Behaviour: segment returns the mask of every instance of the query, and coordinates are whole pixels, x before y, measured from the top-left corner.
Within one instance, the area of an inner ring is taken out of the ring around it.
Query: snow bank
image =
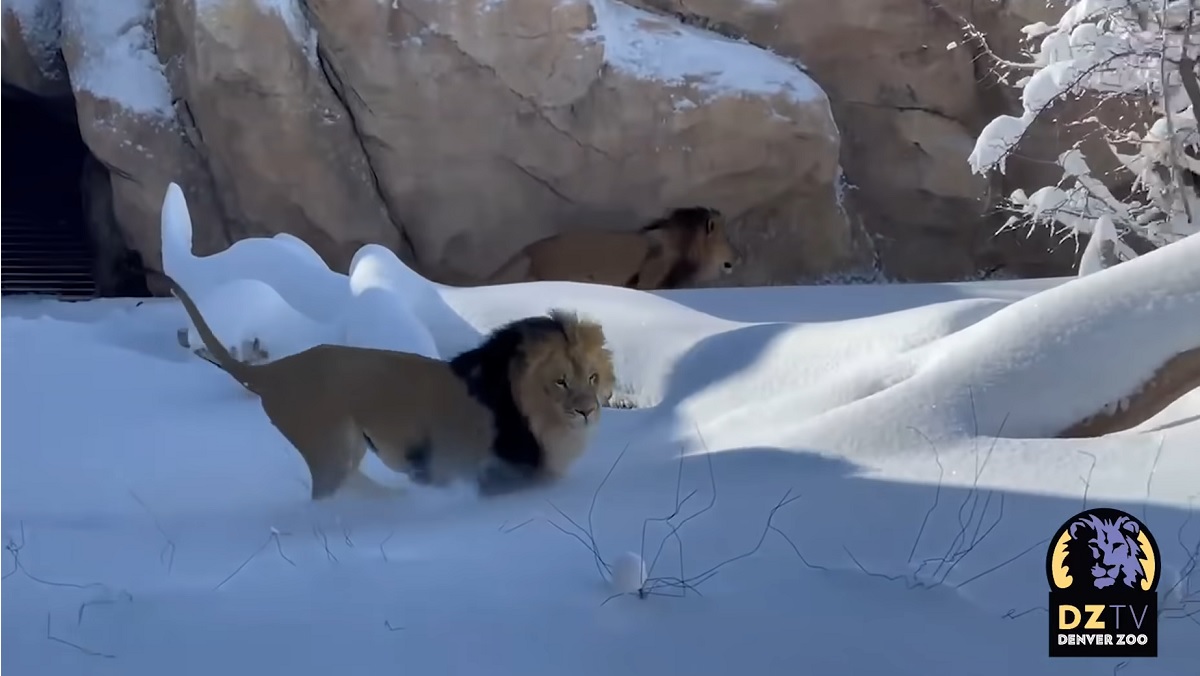
[[[401,263],[389,249],[376,245],[366,245],[357,252],[350,265],[349,282],[352,298],[346,313],[341,319],[347,345],[402,351],[438,359],[440,355],[429,326],[421,320],[413,309],[415,305],[427,310],[424,316],[429,318],[428,308],[433,305],[436,319],[443,319],[449,310],[444,304],[436,305],[440,300],[428,282],[414,273]],[[438,324],[439,329],[445,327],[443,322]]]
[[[1047,437],[1101,410],[1116,394],[1135,392],[1169,357],[1200,345],[1200,237],[1193,236],[1112,268],[1083,277],[1017,303],[947,339],[922,366],[920,380],[928,391],[919,399],[943,401],[971,387],[984,430],[995,430],[1007,415],[1006,436]]]
[[[773,437],[798,435],[815,443],[870,448],[885,455],[897,432],[917,427],[936,440],[981,434],[1017,438],[1043,438],[1055,435],[1144,383],[1169,357],[1196,346],[1200,330],[1200,269],[1194,262],[1200,254],[1200,238],[1191,237],[1133,260],[1071,281],[1016,302],[967,327],[862,375],[883,385],[880,391],[813,418],[797,420],[786,430],[772,429]],[[868,419],[880,423],[866,429],[852,426],[854,421]],[[744,424],[745,412],[731,418],[729,425]]]
[[[256,341],[270,360],[278,359],[323,343],[342,341],[334,327],[322,324],[297,311],[269,285],[259,280],[251,279],[234,279],[214,287],[206,288],[203,294],[193,297],[196,305],[218,339],[235,357],[244,361],[245,347]],[[205,346],[190,319],[184,318],[188,326],[188,346],[194,350]]]
[[[350,295],[345,276],[330,270],[315,252],[298,238],[287,236],[276,238],[246,238],[236,241],[226,250],[207,256],[195,256],[192,252],[192,223],[183,192],[177,184],[171,182],[165,194],[161,212],[162,255],[164,271],[195,297],[234,279],[256,279],[273,288],[286,303],[315,321],[329,323],[335,320],[344,308]]]
[[[660,674],[789,673],[797,663],[816,673],[1090,676],[1114,670],[1113,660],[1045,660],[1044,538],[1082,503],[1119,505],[1145,517],[1162,542],[1200,538],[1187,506],[1198,470],[1200,397],[1188,397],[1152,423],[1171,434],[1132,434],[1097,440],[1003,442],[984,460],[964,424],[961,390],[997,352],[993,394],[1030,366],[1034,384],[1073,373],[1078,364],[1056,351],[1068,318],[1139,310],[1120,290],[1141,291],[1151,308],[1132,318],[1168,332],[1193,326],[1168,309],[1187,310],[1189,273],[1177,264],[1193,244],[1049,287],[1003,284],[701,291],[663,295],[579,284],[531,284],[469,289],[425,288],[475,330],[558,305],[601,319],[629,376],[664,390],[658,406],[636,411],[605,410],[596,441],[565,480],[542,490],[486,501],[410,490],[387,498],[352,493],[312,505],[303,461],[227,375],[196,359],[173,360],[158,354],[181,310],[172,301],[150,302],[102,318],[79,313],[73,321],[13,316],[6,301],[2,349],[22,358],[5,362],[6,414],[2,524],[7,542],[3,611],[5,663],[21,673],[143,675],[278,672],[304,676],[345,668],[348,653],[362,672],[399,668],[417,673]],[[1200,660],[1192,622],[1163,615],[1156,673],[1184,673]],[[932,590],[911,586],[941,576],[924,559],[946,557],[961,534],[981,533]],[[568,517],[590,531],[602,560],[550,523],[572,530]],[[1181,546],[1163,546],[1163,570],[1188,571]],[[673,576],[693,580],[719,570],[696,594],[663,585]],[[916,627],[941,641],[936,652],[896,626]],[[681,504],[677,543],[659,519]],[[865,381],[894,374],[902,380],[871,389]],[[749,307],[761,321],[723,320]],[[609,596],[657,584],[655,595]],[[1092,367],[1109,365],[1084,341]],[[917,294],[923,300],[898,307],[900,293]],[[1154,336],[1136,347],[1158,350],[1164,343]],[[907,424],[937,440],[936,453]],[[1013,354],[1017,337],[1027,341],[1029,354]],[[1016,332],[1019,318],[1045,322]],[[789,494],[799,501],[768,514]]]

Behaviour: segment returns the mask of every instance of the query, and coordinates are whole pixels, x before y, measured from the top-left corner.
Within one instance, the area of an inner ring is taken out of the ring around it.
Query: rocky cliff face
[[[196,254],[213,252],[242,237],[288,231],[306,240],[337,269],[365,242],[385,244],[426,275],[484,276],[533,239],[573,228],[633,228],[670,207],[704,203],[725,212],[745,261],[732,284],[782,283],[872,268],[901,279],[953,279],[1002,262],[1018,274],[1065,271],[1038,241],[992,239],[995,223],[983,218],[996,187],[970,173],[966,160],[978,129],[1012,100],[990,89],[969,49],[946,50],[961,34],[957,16],[1008,29],[1026,23],[995,2],[971,15],[972,3],[913,0],[315,0],[13,0],[4,5],[4,81],[44,96],[72,95],[85,143],[111,174],[112,210],[127,239],[151,268],[160,266],[158,212],[169,180],[183,185],[192,211]]]

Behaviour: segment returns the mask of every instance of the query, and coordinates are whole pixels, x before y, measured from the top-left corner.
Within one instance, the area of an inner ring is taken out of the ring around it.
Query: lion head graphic
[[[1054,544],[1049,564],[1052,585],[1059,589],[1082,588],[1086,585],[1096,589],[1118,589],[1123,587],[1130,590],[1150,591],[1156,581],[1157,551],[1145,528],[1138,520],[1123,512],[1111,509],[1094,509],[1080,514],[1070,520],[1062,529]]]

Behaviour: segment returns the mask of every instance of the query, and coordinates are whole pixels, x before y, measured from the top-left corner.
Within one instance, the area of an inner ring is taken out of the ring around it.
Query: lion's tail
[[[254,384],[256,366],[239,361],[233,357],[213,332],[191,298],[175,280],[165,273],[153,271],[164,280],[173,293],[181,302],[210,354],[215,358],[219,366],[237,380],[249,391],[257,393]]]

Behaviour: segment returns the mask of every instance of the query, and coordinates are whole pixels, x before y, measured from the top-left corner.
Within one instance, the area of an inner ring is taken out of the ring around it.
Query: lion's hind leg
[[[297,402],[263,397],[262,406],[273,424],[298,451],[306,462],[311,476],[311,495],[313,500],[325,499],[338,490],[358,467],[366,451],[366,443],[361,430],[352,419],[326,414]]]

